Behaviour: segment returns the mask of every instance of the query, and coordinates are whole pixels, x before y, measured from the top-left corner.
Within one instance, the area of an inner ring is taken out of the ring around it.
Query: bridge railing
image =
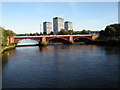
[[[13,36],[16,37],[43,37],[56,36],[92,36],[92,34],[79,34],[77,35],[46,35],[34,36]]]

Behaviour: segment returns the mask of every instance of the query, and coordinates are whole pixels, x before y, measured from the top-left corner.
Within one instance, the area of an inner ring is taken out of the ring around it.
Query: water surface
[[[16,47],[16,49],[11,50],[4,53],[3,56],[3,88],[117,88],[118,86],[118,57],[120,54],[120,48],[118,47],[110,47],[91,45],[48,45],[50,46],[40,47],[36,46],[28,47]]]

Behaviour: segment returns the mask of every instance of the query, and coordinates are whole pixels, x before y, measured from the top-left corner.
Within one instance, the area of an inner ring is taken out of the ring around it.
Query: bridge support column
[[[7,44],[14,44],[14,37],[12,36],[8,36],[7,39],[7,41],[8,39]]]
[[[93,34],[92,36],[92,40],[94,40],[98,38],[100,36],[96,34]]]
[[[40,43],[44,46],[47,45],[46,38],[47,37],[42,37],[42,42]]]
[[[69,40],[70,44],[73,44],[74,43],[73,36],[69,36]]]

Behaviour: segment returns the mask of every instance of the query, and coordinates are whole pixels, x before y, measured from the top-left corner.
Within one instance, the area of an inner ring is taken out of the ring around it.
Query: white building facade
[[[68,21],[67,20],[64,24],[64,25],[65,30],[69,31],[67,30],[73,30],[73,27],[72,22]]]
[[[43,22],[43,32],[46,32],[44,33],[49,34],[52,30],[52,22]]]
[[[55,17],[54,19],[53,17],[53,28],[54,34],[58,34],[58,32],[62,29],[64,29],[64,19],[59,17]]]

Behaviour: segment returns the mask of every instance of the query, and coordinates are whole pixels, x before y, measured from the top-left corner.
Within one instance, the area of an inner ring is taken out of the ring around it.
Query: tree
[[[42,32],[40,32],[40,35],[42,35]]]
[[[74,31],[73,34],[81,34],[81,31]]]
[[[107,26],[105,29],[105,34],[107,37],[111,36],[111,37],[115,36],[115,32],[116,32],[115,28],[111,26]]]
[[[115,31],[115,37],[120,37],[120,24],[114,24],[110,25],[110,26],[114,27]]]
[[[120,37],[120,24],[112,24],[107,26],[106,26],[105,30],[101,30],[100,32],[101,38],[104,37],[105,37],[108,38],[106,37],[113,38],[119,39]]]
[[[43,35],[47,35],[47,33],[45,32],[43,32]]]
[[[33,34],[31,33],[27,36],[33,36]]]
[[[100,35],[105,36],[105,32],[106,31],[102,30],[100,31]]]
[[[85,29],[81,31],[81,34],[88,34],[88,33]]]
[[[68,30],[68,34],[72,35],[74,32],[73,30]]]
[[[61,28],[60,32],[57,33],[60,35],[67,35],[68,33],[66,30],[62,29]]]
[[[92,30],[87,30],[87,33],[90,33],[91,31]]]
[[[8,36],[15,36],[16,35],[13,31],[8,29],[9,30],[5,30],[5,34]]]
[[[48,34],[50,35],[54,35],[54,33],[52,31]]]
[[[2,45],[6,45],[8,35],[9,36],[15,36],[16,35],[13,31],[8,29],[9,30],[7,30],[2,27],[0,27],[0,32],[3,32],[1,33],[2,37]]]

